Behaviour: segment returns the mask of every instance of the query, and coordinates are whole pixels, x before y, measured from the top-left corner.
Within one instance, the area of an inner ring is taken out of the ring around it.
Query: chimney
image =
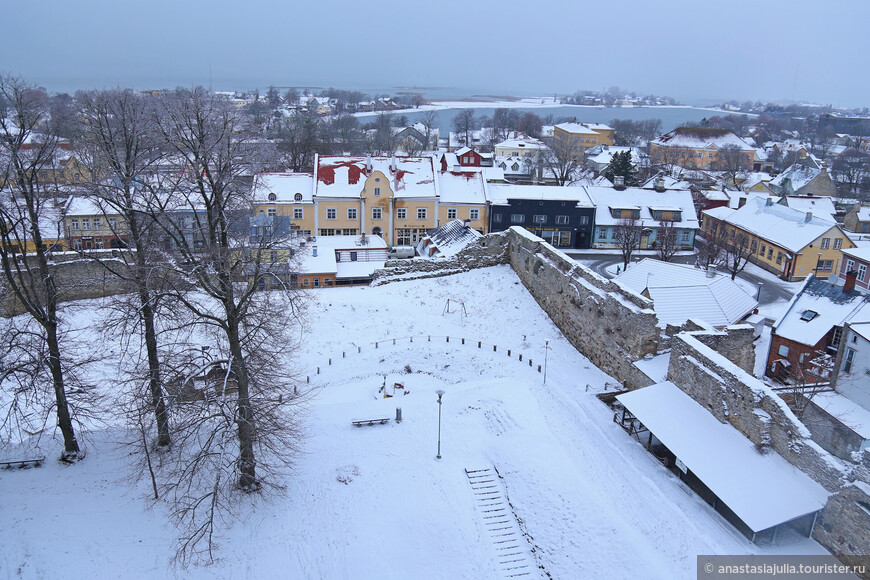
[[[614,176],[614,188],[618,190],[624,190],[625,188],[624,177],[622,176]]]
[[[773,198],[769,197],[768,197],[765,202],[765,206],[772,206],[774,202],[773,203]]]
[[[465,228],[468,229],[470,229],[471,225],[471,221],[470,219],[466,219],[463,223]]]
[[[664,192],[665,190],[665,181],[663,177],[659,177],[655,179],[654,183],[654,187],[655,191],[660,192]]]
[[[397,169],[397,162],[396,157],[394,154],[391,158],[390,168],[394,173]]]
[[[312,255],[313,257],[317,257],[318,255],[318,251],[317,246],[312,246]]]
[[[813,218],[813,214],[811,211],[807,211],[806,214],[805,218],[805,222],[810,222]]]
[[[366,171],[370,173],[372,170],[372,160],[371,155],[367,155],[366,158]]]
[[[845,283],[843,289],[844,292],[852,291],[855,287],[857,276],[857,270],[851,270],[846,272]]]

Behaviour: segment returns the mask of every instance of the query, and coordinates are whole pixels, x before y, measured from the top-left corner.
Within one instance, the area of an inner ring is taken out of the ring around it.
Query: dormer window
[[[268,196],[268,200],[273,202],[277,200],[277,198],[276,194],[272,193],[269,193]]]
[[[294,196],[294,201],[299,202],[303,201],[303,197],[301,193],[296,193]]]
[[[811,310],[805,310],[802,315],[800,319],[807,322],[812,320],[818,316],[818,312]]]

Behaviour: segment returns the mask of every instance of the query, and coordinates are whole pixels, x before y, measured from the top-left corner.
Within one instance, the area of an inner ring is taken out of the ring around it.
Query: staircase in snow
[[[507,501],[503,485],[497,472],[493,467],[483,469],[466,469],[466,474],[469,480],[484,526],[496,552],[496,562],[501,573],[507,578],[540,578],[538,568],[529,551],[529,546]]]

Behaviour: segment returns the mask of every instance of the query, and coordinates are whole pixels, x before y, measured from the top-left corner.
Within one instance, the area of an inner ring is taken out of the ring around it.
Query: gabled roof
[[[854,258],[861,261],[870,262],[870,247],[864,247],[845,249],[841,250],[845,256]]]
[[[447,172],[438,171],[436,175],[440,204],[461,203],[467,203],[485,205],[487,200],[484,174],[478,167],[476,171],[452,171],[449,166]]]
[[[687,265],[664,262],[650,258],[645,258],[615,278],[615,281],[639,293],[646,291],[654,302],[654,309],[661,324],[681,325],[689,319],[698,319],[717,329],[740,321],[758,305],[757,301],[723,273],[708,276],[706,271]]]
[[[844,291],[843,286],[832,285],[810,274],[800,291],[794,296],[786,309],[774,326],[774,334],[808,346],[814,346],[836,326],[842,326],[845,321],[870,321],[870,296],[857,290]]]
[[[803,163],[795,163],[774,178],[770,182],[771,187],[778,191],[785,186],[786,180],[790,182],[792,190],[796,192],[807,185],[821,174],[823,170],[820,168],[813,167]]]
[[[746,142],[731,131],[726,129],[679,127],[649,143],[663,146],[694,149],[718,149],[728,146],[738,146],[741,150],[754,152],[755,148]]]
[[[775,203],[767,204],[767,199],[759,196],[750,196],[743,207],[726,214],[723,207],[704,211],[703,213],[754,234],[792,252],[799,252],[810,243],[838,226],[831,218],[813,215],[810,220],[805,219],[808,213]]]
[[[436,197],[436,190],[432,157],[370,157],[371,167],[370,169],[366,157],[340,156],[324,156],[318,158],[316,172],[315,195],[319,197],[360,197],[365,179],[375,171],[379,171],[384,174],[397,197]]]
[[[543,150],[548,148],[542,141],[531,137],[523,136],[518,137],[505,140],[495,145],[496,148],[510,148],[508,149],[521,148],[531,150]]]
[[[269,194],[273,193],[276,197],[275,201],[282,202],[293,202],[297,193],[302,194],[302,202],[311,203],[314,186],[313,173],[264,173],[257,176],[255,180],[254,193],[254,203],[261,203],[269,200]]]
[[[501,184],[488,184],[488,198],[494,204],[507,204],[509,199],[552,201],[561,201],[574,203],[573,207],[593,207],[593,203],[585,187],[567,186],[523,185]]]
[[[780,203],[794,209],[804,212],[811,212],[816,215],[834,220],[834,215],[836,211],[832,198],[825,196],[785,196],[778,201]]]
[[[590,186],[585,188],[596,207],[596,213],[595,222],[596,226],[613,226],[618,224],[620,220],[611,216],[610,207],[640,207],[640,224],[645,227],[658,227],[660,220],[654,218],[650,207],[666,207],[679,208],[681,212],[681,221],[674,224],[676,228],[687,228],[696,229],[699,225],[691,193],[687,190],[667,190],[663,192],[659,192],[636,188],[627,188],[621,191],[611,187]]]

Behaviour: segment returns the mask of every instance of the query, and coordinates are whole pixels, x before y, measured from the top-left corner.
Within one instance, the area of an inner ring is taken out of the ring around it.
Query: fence
[[[420,335],[407,337],[383,339],[363,345],[356,345],[355,349],[341,351],[340,358],[344,359],[349,354],[361,354],[363,350],[372,351],[404,343],[410,344],[439,342],[452,345],[458,348],[465,346],[483,351],[497,353],[504,353],[507,357],[522,363],[527,363],[529,367],[536,369],[538,373],[544,372],[543,365],[539,364],[535,367],[534,360],[513,348],[507,348],[494,344],[490,344],[480,340],[469,340],[463,337],[454,337],[443,335]],[[339,360],[339,355],[327,359],[326,365],[315,367],[313,374],[306,375],[306,383],[310,383],[312,376],[320,375],[322,369],[332,365],[334,360]]]

